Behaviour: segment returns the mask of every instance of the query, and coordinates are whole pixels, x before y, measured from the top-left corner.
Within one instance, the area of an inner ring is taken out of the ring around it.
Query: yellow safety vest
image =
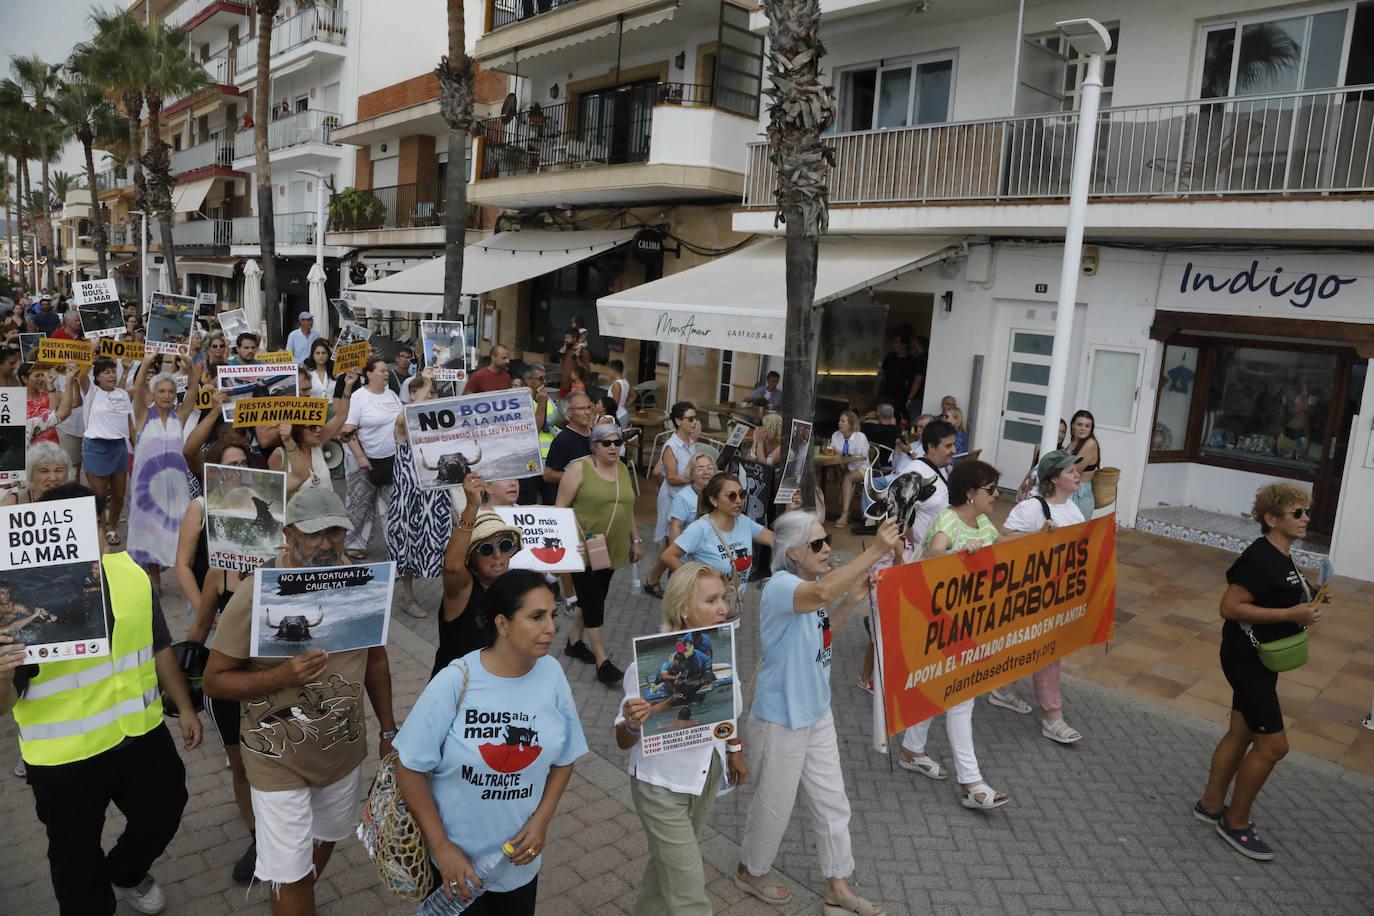
[[[120,744],[125,738],[144,735],[162,723],[162,710],[153,655],[151,584],[146,574],[126,552],[104,555],[101,560],[108,584],[114,620],[110,657],[41,663],[38,674],[13,708],[23,760],[30,765],[53,766],[89,759]]]
[[[556,432],[548,432],[540,431],[538,434],[541,456],[547,458],[550,447],[556,435]]]

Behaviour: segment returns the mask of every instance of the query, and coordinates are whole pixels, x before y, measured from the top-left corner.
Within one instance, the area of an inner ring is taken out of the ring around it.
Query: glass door
[[[1343,369],[1333,392],[1332,417],[1324,456],[1313,486],[1313,507],[1310,527],[1313,532],[1329,534],[1333,529],[1347,455],[1353,419],[1360,412],[1368,362],[1357,357],[1345,357]]]
[[[1035,448],[1040,442],[1043,416],[1047,401],[1049,375],[1054,339],[1053,333],[1013,328],[1010,333],[1010,353],[1004,387],[1004,400],[1001,412],[997,461],[1014,485],[1031,465]]]

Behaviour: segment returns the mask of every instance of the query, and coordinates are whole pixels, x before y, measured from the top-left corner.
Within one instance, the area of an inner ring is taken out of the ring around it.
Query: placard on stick
[[[734,628],[730,623],[718,626],[634,638],[634,652],[641,697],[650,703],[652,714],[642,725],[642,751],[646,756],[695,746],[732,737],[737,733],[738,685],[735,675]]]
[[[27,413],[27,392],[25,387],[0,387],[0,483],[15,483],[23,480],[25,475],[26,425]]]
[[[0,508],[0,523],[6,546],[0,561],[0,630],[26,646],[26,663],[109,656],[109,639],[101,579],[99,536],[94,497],[84,497]]]
[[[196,301],[192,297],[176,295],[156,290],[150,294],[150,308],[145,341],[145,352],[188,356],[190,335],[195,314]]]
[[[217,307],[218,298],[216,293],[212,292],[200,292],[197,297],[197,316],[202,317],[211,317],[215,315]]]
[[[68,361],[74,362],[83,370],[89,368],[93,361],[93,345],[91,341],[76,341],[44,337],[39,343],[36,364],[61,367]]]
[[[363,370],[369,357],[370,345],[367,341],[355,341],[347,344],[336,345],[334,356],[334,373],[337,377],[353,369]]]
[[[207,546],[210,567],[242,572],[252,569],[273,558],[277,547],[284,542],[283,534],[286,479],[286,472],[207,464],[205,468],[204,481]]]
[[[774,504],[785,504],[790,502],[799,489],[802,472],[810,447],[812,425],[810,421],[793,420],[788,451],[777,493],[774,500]]]
[[[461,485],[469,470],[476,470],[487,481],[526,477],[542,473],[543,467],[531,393],[525,387],[405,405],[405,416],[417,480],[421,489],[437,489]]]
[[[358,320],[354,309],[352,303],[345,299],[338,298],[329,300],[334,307],[339,317],[341,326],[346,323],[352,323],[356,324]]]
[[[463,322],[459,321],[421,321],[421,329],[424,351],[424,366],[433,369],[435,381],[460,381],[466,378],[466,352]]]
[[[250,643],[253,658],[292,657],[307,650],[322,649],[329,653],[386,645],[394,580],[394,562],[310,568],[258,568],[254,574],[253,610]]]
[[[327,419],[328,399],[308,397],[263,397],[241,399],[235,403],[233,427],[246,427],[287,422],[293,425],[323,426]]]
[[[145,353],[144,344],[136,341],[124,341],[111,337],[101,337],[99,341],[98,356],[119,360],[129,360],[139,362],[143,360]]]
[[[239,335],[254,330],[250,327],[244,308],[225,310],[216,316],[221,329],[224,333],[230,350],[234,349]]]
[[[20,333],[19,339],[22,363],[36,363],[39,345],[45,335],[41,333]]]
[[[120,302],[114,301],[100,302],[78,307],[78,313],[82,323],[83,335],[87,340],[108,336],[117,336],[125,331]]]
[[[240,399],[291,396],[298,396],[298,375],[293,365],[286,371],[281,371],[281,367],[257,364],[243,365],[220,365],[216,371],[216,381],[219,389],[228,392],[230,399],[223,407],[222,414],[225,421],[233,421],[235,405]]]
[[[110,278],[75,282],[73,289],[73,298],[78,308],[87,307],[100,303],[111,302],[118,303],[118,297],[115,279]]]
[[[510,568],[530,569],[543,572],[581,572],[586,567],[578,550],[579,530],[574,510],[540,505],[492,507],[504,521],[521,530],[523,547],[510,558]]]

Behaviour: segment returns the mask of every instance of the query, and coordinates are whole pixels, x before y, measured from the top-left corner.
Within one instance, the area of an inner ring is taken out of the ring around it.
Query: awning
[[[519,47],[509,52],[483,59],[483,69],[513,72],[520,61],[525,61],[582,44],[602,39],[612,38],[617,35],[670,21],[676,16],[677,4],[671,3],[661,8],[626,18],[621,22],[612,21],[593,26],[583,22],[570,31],[555,35],[535,44]]]
[[[179,213],[190,212],[197,212],[200,208],[211,187],[215,183],[216,178],[204,178],[185,184],[177,184],[173,190],[173,212]]]
[[[112,271],[122,268],[138,260],[132,257],[123,259],[107,261],[107,270]],[[81,271],[88,276],[97,276],[100,272],[98,264],[84,267]]]
[[[778,356],[784,355],[786,299],[783,238],[773,238],[682,272],[598,299],[600,335],[657,341]],[[835,237],[820,240],[814,303],[820,305],[943,259],[964,245],[959,239],[862,239]]]
[[[240,259],[234,258],[223,261],[179,259],[177,263],[178,271],[183,274],[196,274],[230,279],[234,276],[235,268]]]
[[[484,241],[465,246],[462,285],[463,294],[476,295],[549,273],[627,243],[635,235],[635,229],[593,231],[589,230],[560,231],[530,230],[497,233]],[[441,256],[382,279],[350,289],[356,306],[394,311],[433,314],[442,312],[445,258]]]

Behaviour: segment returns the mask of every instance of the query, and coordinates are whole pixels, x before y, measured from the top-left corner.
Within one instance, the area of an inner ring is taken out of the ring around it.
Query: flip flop
[[[823,905],[826,916],[844,916],[844,914],[857,914],[857,916],[878,916],[885,911],[865,898],[857,896],[841,898],[841,902],[833,903],[828,899],[823,899]]]

